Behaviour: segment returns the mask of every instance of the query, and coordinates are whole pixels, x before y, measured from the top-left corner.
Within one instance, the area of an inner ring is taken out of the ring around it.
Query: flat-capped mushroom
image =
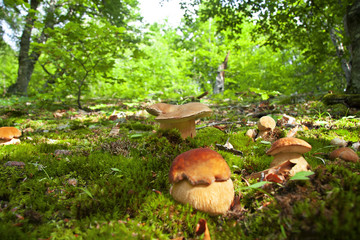
[[[268,155],[275,156],[270,166],[271,167],[277,166],[289,160],[291,163],[297,164],[291,169],[290,174],[291,176],[298,172],[303,171],[309,171],[310,167],[306,160],[303,158],[302,154],[307,152],[311,150],[311,145],[304,140],[292,137],[287,137],[276,140],[271,147],[266,153]]]
[[[172,185],[170,193],[176,201],[185,204],[189,204],[196,209],[206,212],[213,215],[222,214],[228,211],[234,198],[234,190],[233,183],[230,177],[231,173],[229,166],[219,153],[213,150],[206,148],[198,148],[190,150],[179,155],[175,158],[171,166],[169,174],[169,180]]]
[[[178,129],[181,134],[181,137],[184,139],[188,137],[195,137],[196,133],[195,124],[195,120],[199,118],[210,116],[212,114],[212,110],[204,104],[196,102],[193,102],[182,105],[174,105],[163,103],[158,103],[150,106],[146,108],[147,112],[153,115],[158,116],[154,119],[159,122],[161,129],[170,129],[174,128]]]
[[[268,116],[264,116],[260,118],[257,124],[259,132],[257,137],[263,137],[267,134],[272,132],[275,128],[276,127],[276,123],[274,119],[272,117]]]
[[[21,135],[21,131],[18,129],[14,127],[1,127],[0,130],[0,145],[4,145],[15,144],[20,143],[20,140],[18,139]]]
[[[330,153],[329,158],[332,160],[336,160],[334,159],[339,158],[345,161],[357,162],[359,161],[359,157],[351,148],[347,147],[343,147],[336,149]]]

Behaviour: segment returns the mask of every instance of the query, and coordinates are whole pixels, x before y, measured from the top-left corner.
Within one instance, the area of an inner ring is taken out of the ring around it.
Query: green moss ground
[[[177,131],[160,131],[152,118],[135,115],[142,109],[140,104],[131,105],[118,101],[95,101],[88,104],[100,111],[89,114],[80,114],[74,110],[65,108],[63,116],[55,118],[53,113],[62,107],[32,101],[29,106],[20,101],[10,102],[0,109],[0,126],[14,126],[26,130],[21,138],[21,144],[0,147],[0,239],[168,239],[179,237],[190,239],[203,239],[195,234],[196,223],[202,218],[206,218],[212,239],[355,239],[360,233],[358,225],[360,218],[360,164],[329,161],[326,156],[334,147],[329,147],[330,140],[337,137],[354,142],[359,141],[360,122],[359,113],[353,110],[348,110],[339,115],[338,108],[330,109],[316,102],[299,105],[275,105],[271,112],[275,118],[283,113],[295,115],[298,121],[309,126],[309,130],[298,132],[296,136],[312,144],[312,151],[304,155],[315,173],[308,181],[289,181],[282,185],[273,184],[261,189],[247,189],[244,179],[248,174],[266,169],[273,159],[265,154],[270,145],[260,141],[253,142],[244,135],[249,126],[245,123],[258,120],[241,109],[241,103],[235,103],[230,107],[217,108],[215,103],[210,103],[214,113],[213,117],[200,121],[200,127],[212,120],[234,122],[223,131],[213,127],[199,129],[195,138],[182,140]],[[237,195],[241,199],[238,208],[223,216],[211,216],[175,202],[169,194],[168,172],[172,161],[178,154],[197,147],[209,147],[219,152],[229,164]],[[115,122],[108,119],[113,110],[126,112],[127,118],[118,122],[119,132],[118,136],[108,137]],[[215,144],[224,144],[228,138],[233,147],[244,152],[241,156],[217,149]],[[24,168],[4,166],[9,161],[20,161],[26,164]],[[56,155],[56,150],[69,150],[71,155]],[[282,128],[283,133],[290,130]]]

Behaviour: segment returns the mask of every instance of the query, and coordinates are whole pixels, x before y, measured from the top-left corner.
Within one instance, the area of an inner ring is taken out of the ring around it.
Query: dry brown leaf
[[[58,110],[53,113],[54,118],[59,118],[63,117],[66,113],[66,110]]]
[[[295,137],[296,134],[299,128],[298,125],[293,128],[288,131],[290,132],[288,132],[286,137]]]
[[[279,175],[275,173],[268,173],[266,176],[265,174],[264,181],[268,181],[278,183],[283,183],[285,181],[285,177],[281,175]]]
[[[119,127],[115,126],[111,129],[111,130],[109,134],[109,136],[115,137],[113,136],[116,136],[119,132]]]
[[[30,133],[35,132],[33,131],[35,130],[30,127],[26,128],[21,132],[26,133]]]
[[[254,173],[248,176],[247,178],[261,178],[261,176],[263,173],[266,177],[267,174],[274,174],[283,176],[286,179],[288,176],[291,170],[296,164],[297,163],[292,163],[292,162],[288,160],[281,164],[268,169],[264,170],[263,171]],[[274,176],[268,178],[270,178],[270,179]],[[268,181],[270,181],[269,179]]]
[[[207,224],[207,221],[204,219],[200,219],[196,227],[196,235],[200,236],[198,235],[204,234],[204,236],[203,240],[211,240],[210,235]]]
[[[214,125],[213,127],[218,129],[222,131],[223,131],[228,127],[224,126]]]

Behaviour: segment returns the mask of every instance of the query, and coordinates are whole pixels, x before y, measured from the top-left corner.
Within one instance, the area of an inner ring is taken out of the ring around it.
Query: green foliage
[[[0,76],[1,82],[0,80],[1,86],[0,95],[4,95],[6,93],[7,87],[14,83],[16,79],[17,73],[16,55],[15,51],[10,48],[10,46],[3,44],[4,45],[0,45],[0,61],[1,67],[0,72]]]
[[[96,84],[101,75],[105,76],[113,67],[115,63],[114,59],[118,57],[125,48],[130,48],[131,42],[124,41],[125,35],[125,28],[112,26],[105,21],[101,22],[95,22],[79,23],[69,22],[62,28],[56,28],[47,32],[54,37],[45,44],[38,44],[36,47],[41,49],[46,55],[40,60],[40,64],[49,75],[46,85],[52,88],[51,94],[61,99],[72,94],[77,96],[79,107],[81,107],[80,102],[82,91],[88,90],[90,85]],[[47,64],[51,68],[48,70]]]

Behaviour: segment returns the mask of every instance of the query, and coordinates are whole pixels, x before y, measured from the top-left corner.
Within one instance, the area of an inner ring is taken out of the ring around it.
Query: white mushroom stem
[[[212,215],[224,214],[229,210],[234,198],[234,189],[232,180],[230,178],[226,181],[218,182],[214,182],[209,185],[192,185],[189,181],[185,180],[179,182],[174,184],[173,185],[170,190],[170,193],[176,201],[185,204],[189,204],[196,209],[201,211],[206,212]]]
[[[181,137],[184,139],[190,136],[190,137],[194,137],[196,136],[195,119],[190,119],[188,120],[176,122],[160,122],[160,129],[170,129],[174,128],[178,129],[181,134]]]
[[[0,145],[5,145],[18,144],[20,143],[20,139],[14,138],[10,140],[6,140],[0,139]]]
[[[265,137],[263,136],[270,132],[272,132],[272,130],[271,129],[268,129],[264,130],[260,130],[257,136],[257,138],[259,138],[262,137],[260,138]]]

